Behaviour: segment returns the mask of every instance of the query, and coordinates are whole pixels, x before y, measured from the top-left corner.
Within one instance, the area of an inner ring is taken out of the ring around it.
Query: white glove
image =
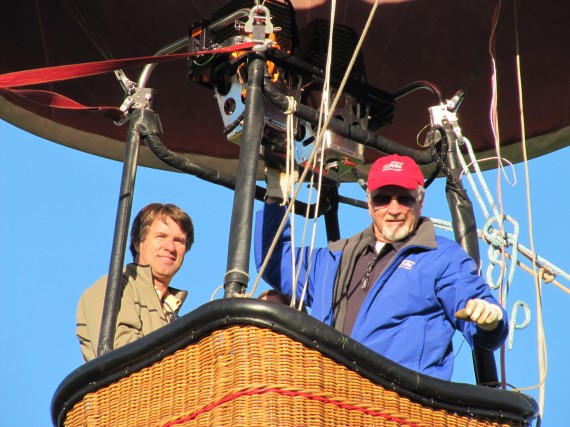
[[[503,318],[503,312],[499,306],[481,299],[470,299],[467,303],[464,309],[456,313],[456,317],[465,320],[476,323],[478,327],[486,331],[491,331],[497,328],[498,324]]]
[[[288,177],[286,174],[275,168],[265,167],[265,173],[267,184],[265,199],[279,199],[283,206],[288,199],[288,196],[294,183],[298,181],[298,171],[295,170],[292,177]]]

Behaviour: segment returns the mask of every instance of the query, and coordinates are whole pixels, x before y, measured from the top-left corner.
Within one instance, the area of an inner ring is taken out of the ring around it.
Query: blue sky
[[[74,330],[76,303],[83,290],[108,271],[122,165],[118,162],[85,154],[35,137],[0,120],[0,198],[2,205],[0,220],[4,227],[0,258],[0,269],[3,273],[0,283],[0,426],[42,427],[51,425],[50,401],[59,383],[82,362]],[[177,203],[193,217],[196,230],[196,241],[173,285],[190,290],[190,295],[183,309],[184,314],[208,301],[222,281],[225,272],[230,215],[233,199],[233,192],[186,175],[144,168],[138,168],[133,213],[152,201]],[[570,179],[570,149],[567,148],[529,162],[534,243],[538,254],[566,272],[570,267],[566,247],[570,234],[565,218],[570,208],[566,187]],[[543,287],[543,309],[548,355],[545,414],[542,426],[565,426],[565,391],[570,375],[567,365],[570,343],[566,316],[570,295],[551,285]],[[507,382],[518,387],[530,387],[538,383],[535,288],[532,277],[518,268],[506,302],[509,313],[515,301],[525,300],[531,308],[533,317],[529,326],[515,333],[513,349],[505,351]],[[520,223],[520,243],[530,248],[523,165],[516,165],[518,183],[513,188],[501,177],[502,197],[505,212]],[[441,179],[428,188],[424,215],[445,220],[450,219]],[[369,224],[367,213],[352,207],[341,207],[341,233],[345,238]],[[456,343],[457,358],[454,381],[473,383],[473,373],[470,350],[458,339]],[[343,184],[340,189],[343,194],[363,198],[362,190],[354,184]],[[490,171],[484,174],[496,201],[497,171]],[[481,246],[484,269],[488,266],[487,246]],[[475,205],[479,228],[483,222],[480,209]],[[319,244],[324,244],[324,227],[319,228]],[[570,286],[566,279],[558,277],[560,283]],[[535,390],[526,392],[538,399]],[[249,273],[255,277],[253,264]]]

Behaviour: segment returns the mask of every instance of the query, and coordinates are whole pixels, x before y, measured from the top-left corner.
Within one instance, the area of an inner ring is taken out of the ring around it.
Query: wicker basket
[[[253,326],[234,326],[219,330],[143,369],[86,395],[69,410],[64,422],[65,427],[97,427],[244,426],[426,426],[502,426],[523,425],[465,416],[424,406],[376,384],[308,347],[278,332]]]

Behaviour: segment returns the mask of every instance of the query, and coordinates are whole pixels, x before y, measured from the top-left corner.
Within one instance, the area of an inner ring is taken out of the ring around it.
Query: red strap
[[[120,69],[124,69],[154,63],[166,62],[193,56],[208,55],[248,50],[254,46],[254,42],[248,42],[213,50],[206,50],[193,53],[174,54],[93,62],[27,70],[0,75],[0,93],[7,93],[24,98],[30,101],[56,108],[97,111],[101,114],[114,120],[120,120],[124,114],[118,107],[88,107],[76,102],[71,99],[56,93],[40,90],[15,90],[11,88],[29,85],[54,82],[101,74]]]
[[[253,41],[235,45],[230,47],[211,50],[206,50],[193,53],[174,54],[158,56],[151,56],[135,58],[101,61],[69,65],[51,67],[15,72],[0,75],[0,88],[10,88],[28,85],[53,82],[106,73],[117,69],[128,68],[153,63],[158,63],[176,60],[193,56],[227,53],[251,49],[254,45]]]
[[[53,92],[40,90],[15,90],[0,88],[0,95],[4,94],[17,96],[33,102],[53,108],[72,110],[82,110],[98,112],[100,114],[115,121],[119,121],[123,118],[124,114],[118,107],[110,106],[89,107],[81,104],[71,99],[59,94]]]

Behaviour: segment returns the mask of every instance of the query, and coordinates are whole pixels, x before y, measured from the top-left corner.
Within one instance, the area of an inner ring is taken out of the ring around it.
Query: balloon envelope
[[[566,146],[570,140],[569,124],[570,84],[570,26],[566,24],[570,11],[570,3],[552,0],[537,1],[496,1],[402,0],[380,2],[362,48],[361,81],[391,94],[415,81],[429,81],[439,88],[444,98],[450,100],[459,89],[466,93],[457,114],[463,134],[468,137],[479,157],[494,156],[498,144],[502,155],[516,162],[522,159],[521,140],[524,132],[529,157],[545,154]],[[84,0],[69,0],[57,2],[35,2],[23,0],[6,3],[3,15],[11,18],[2,26],[8,36],[0,39],[1,50],[0,73],[117,58],[127,58],[153,55],[168,45],[186,36],[191,26],[201,20],[219,18],[221,8],[240,9],[255,4],[250,0],[230,1],[207,0],[158,2],[152,1],[95,2]],[[159,114],[164,132],[162,140],[169,149],[185,155],[197,163],[234,175],[240,146],[228,141],[223,132],[224,125],[213,90],[188,80],[186,60],[157,65],[146,84],[156,91],[155,111]],[[101,156],[122,160],[128,125],[118,126],[111,120],[90,112],[52,109],[3,92],[0,98],[0,117],[28,131],[55,142]],[[425,138],[425,128],[429,123],[428,108],[436,104],[433,94],[427,91],[417,91],[397,99],[392,124],[375,131],[386,138],[415,149]],[[38,87],[61,94],[88,106],[120,106],[126,96],[113,73],[49,84]],[[331,1],[275,0],[264,3],[271,9],[275,4],[295,10],[295,26],[286,29],[288,36],[300,32],[316,19],[327,21],[331,18]],[[337,0],[334,20],[360,36],[374,2],[370,0]],[[497,84],[498,141],[494,136],[491,121],[493,94],[493,69]],[[144,148],[139,163],[150,167],[165,168]],[[129,78],[137,82],[141,68],[125,70]],[[367,148],[364,162],[368,164],[379,154]],[[299,38],[300,51],[308,40]],[[524,129],[521,124],[524,110]]]

